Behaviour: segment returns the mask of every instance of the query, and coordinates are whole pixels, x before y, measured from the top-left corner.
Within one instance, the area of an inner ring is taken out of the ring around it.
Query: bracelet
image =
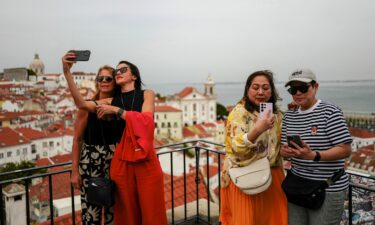
[[[117,120],[120,120],[122,115],[124,111],[122,108],[119,108],[116,114],[117,118]]]
[[[319,151],[315,151],[316,154],[313,160],[314,161],[318,162],[319,160],[320,162],[321,156]]]

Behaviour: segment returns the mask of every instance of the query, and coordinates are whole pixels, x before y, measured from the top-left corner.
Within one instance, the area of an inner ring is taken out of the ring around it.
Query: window
[[[155,123],[155,128],[159,127],[158,126],[156,122]]]
[[[22,200],[22,195],[18,195],[14,197],[14,201],[17,201]]]
[[[193,98],[197,97],[195,96],[197,95],[193,94]]]
[[[43,152],[43,156],[47,156],[48,155],[47,152]]]
[[[169,121],[168,123],[168,128],[172,127],[171,126],[171,123]]]
[[[31,146],[31,150],[32,154],[36,153],[36,148],[35,144],[32,144]]]
[[[17,153],[16,153],[18,157],[20,154],[20,149],[17,149]]]
[[[196,111],[196,104],[194,102],[193,107],[193,111]]]
[[[164,114],[164,119],[167,119],[167,114]]]
[[[49,144],[50,147],[53,147],[54,146],[54,142],[52,141],[50,141]]]
[[[157,113],[156,117],[157,121],[159,119],[159,115]]]
[[[161,127],[164,128],[165,127],[165,123],[163,122],[162,121]]]
[[[58,142],[57,141],[56,146],[60,146],[60,143]]]
[[[4,158],[4,154],[2,153],[0,153],[0,159]]]
[[[178,127],[178,123],[176,122],[174,122],[174,128],[177,128]]]
[[[12,156],[12,152],[10,151],[8,152],[7,153],[7,157],[11,157]]]
[[[47,146],[47,142],[43,142],[43,148],[46,148]]]
[[[185,106],[185,110],[183,111],[187,111],[187,106]]]

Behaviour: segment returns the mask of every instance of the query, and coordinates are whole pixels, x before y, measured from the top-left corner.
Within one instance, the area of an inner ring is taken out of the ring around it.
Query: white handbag
[[[272,178],[269,160],[265,157],[260,159],[253,162],[247,166],[230,168],[229,171],[229,175],[235,185],[239,188],[246,194],[250,195],[254,195],[262,192],[268,189],[268,188],[272,182]]]

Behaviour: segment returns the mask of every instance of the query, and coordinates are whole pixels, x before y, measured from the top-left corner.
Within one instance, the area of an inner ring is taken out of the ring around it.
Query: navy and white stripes
[[[286,112],[283,120],[282,131],[282,137],[281,142],[286,144],[286,135],[299,135],[303,141],[307,143],[313,151],[325,151],[339,144],[348,144],[352,142],[352,139],[348,130],[342,111],[337,107],[331,104],[319,100],[312,108],[306,111],[290,111]],[[315,162],[311,160],[305,160],[297,158],[292,158],[292,172],[297,175],[309,179],[322,180],[332,176],[333,172],[344,167],[345,159],[330,161],[323,161]],[[335,184],[326,189],[329,191],[338,191],[345,190],[348,186],[348,175],[344,174]]]

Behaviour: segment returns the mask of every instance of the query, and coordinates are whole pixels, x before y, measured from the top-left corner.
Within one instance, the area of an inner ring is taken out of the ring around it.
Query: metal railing
[[[162,155],[170,155],[171,183],[171,215],[170,224],[184,224],[192,222],[196,224],[218,224],[217,220],[213,222],[210,213],[210,208],[211,202],[209,182],[210,177],[209,170],[209,163],[206,164],[207,173],[206,177],[207,205],[207,216],[200,215],[199,210],[199,188],[201,184],[199,169],[201,166],[200,160],[201,156],[206,156],[206,162],[209,162],[210,154],[215,154],[217,157],[218,176],[219,188],[220,186],[220,173],[221,158],[220,156],[225,154],[224,151],[212,149],[200,145],[214,146],[222,148],[225,146],[223,145],[208,141],[202,140],[193,140],[190,141],[156,147],[156,149],[165,149],[157,153],[158,157]],[[22,182],[25,186],[26,194],[26,224],[29,225],[32,223],[31,218],[29,189],[32,180],[38,178],[48,178],[49,206],[49,220],[51,225],[55,224],[53,201],[53,196],[54,198],[52,177],[59,174],[67,173],[71,174],[71,169],[68,168],[53,172],[49,172],[7,180],[2,180],[1,178],[7,175],[14,174],[18,174],[24,172],[35,172],[39,170],[71,165],[71,162],[26,169],[3,173],[0,174],[0,190],[1,190],[9,184]],[[175,219],[174,184],[173,158],[175,154],[180,154],[181,152],[183,156],[183,161],[184,207],[184,214],[182,219]],[[193,150],[195,159],[195,171],[196,213],[194,217],[189,217],[187,211],[187,198],[186,187],[187,185],[186,158],[190,150]],[[0,191],[0,225],[5,225],[6,223],[4,193]],[[72,224],[76,225],[76,220],[74,196],[74,188],[70,185]],[[218,206],[220,206],[220,193]]]
[[[213,219],[211,215],[211,207],[212,201],[210,191],[210,181],[209,166],[213,164],[209,164],[210,156],[217,156],[218,180],[218,185],[219,191],[217,204],[220,212],[220,189],[221,157],[225,154],[223,150],[217,150],[211,147],[223,148],[226,146],[212,142],[203,140],[193,140],[169,145],[160,146],[155,149],[164,149],[157,153],[158,157],[165,155],[169,155],[170,169],[171,201],[171,213],[170,224],[177,224],[219,224],[218,218]],[[25,186],[26,194],[26,225],[31,225],[30,208],[30,201],[29,190],[32,179],[39,178],[43,179],[48,178],[49,191],[49,220],[51,225],[55,224],[54,210],[53,205],[53,196],[54,198],[52,177],[57,175],[67,173],[71,174],[71,169],[68,168],[53,172],[48,172],[14,179],[6,180],[1,179],[5,175],[22,173],[23,172],[33,172],[44,169],[48,169],[61,166],[70,166],[71,162],[53,165],[26,169],[3,173],[0,174],[0,190],[9,184],[22,182]],[[183,218],[175,218],[175,200],[173,160],[175,154],[182,154],[183,158],[182,168],[183,166],[184,205],[183,203]],[[189,216],[187,210],[188,205],[187,198],[187,182],[186,159],[189,154],[195,156],[195,188],[196,212],[194,216]],[[199,189],[202,184],[199,172],[201,165],[200,161],[201,157],[206,157],[206,183],[205,187],[207,194],[207,215],[200,215],[199,194]],[[350,182],[348,194],[348,224],[353,224],[353,189],[361,189],[375,194],[375,188]],[[0,191],[0,225],[6,225],[4,193]],[[74,188],[70,185],[71,208],[72,220],[73,225],[76,225],[76,219],[74,197]],[[365,178],[374,180],[375,178],[367,177]],[[359,176],[355,174],[350,174],[350,176]]]

